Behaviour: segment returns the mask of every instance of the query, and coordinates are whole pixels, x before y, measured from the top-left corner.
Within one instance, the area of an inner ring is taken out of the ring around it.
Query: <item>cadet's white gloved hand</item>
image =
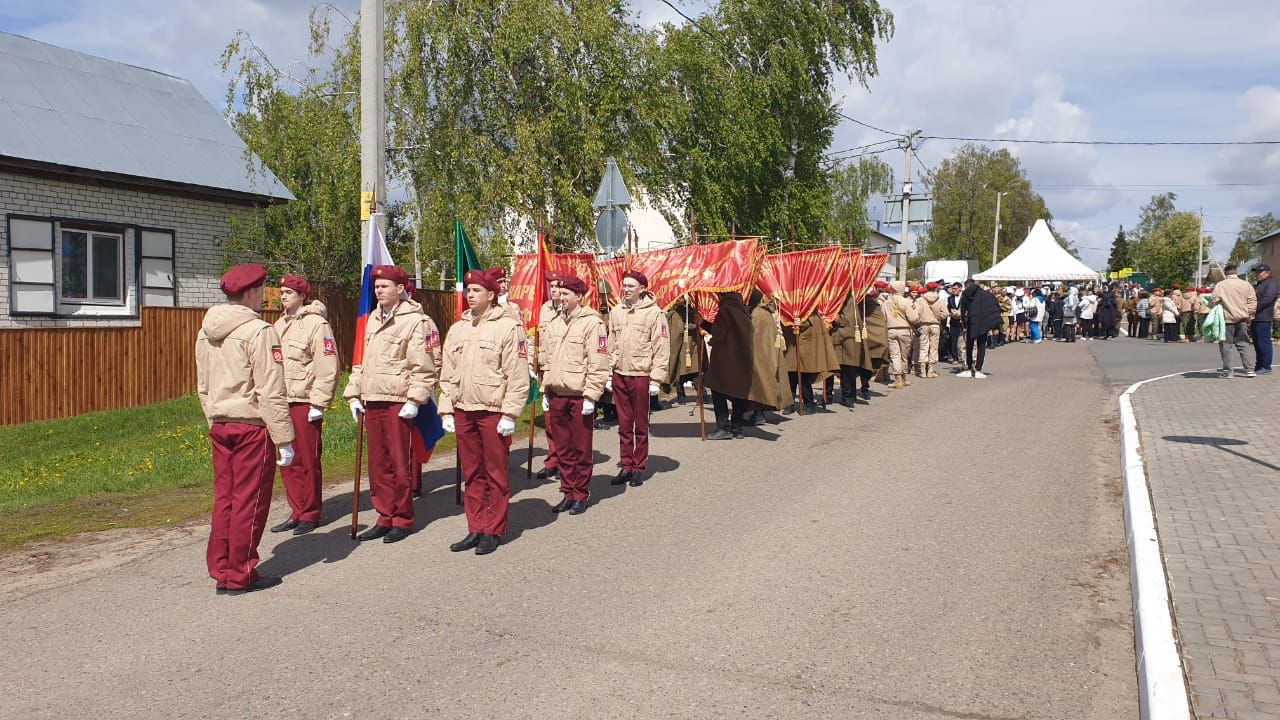
[[[315,406],[311,406],[308,412],[308,422],[316,422],[323,419],[324,415],[324,409]]]
[[[516,422],[507,416],[503,416],[499,421],[497,425],[497,433],[503,437],[509,437],[513,435],[516,429]]]
[[[406,401],[397,415],[403,419],[414,419],[418,414],[418,404],[409,401]]]
[[[612,392],[613,388],[611,379],[610,379],[606,381],[605,390],[611,392]]]
[[[542,409],[544,413],[549,412],[549,402],[547,396],[544,395],[541,400]]]
[[[455,433],[456,429],[454,416],[450,414],[451,415],[445,415],[441,417],[442,426],[445,432],[450,433]]]
[[[584,399],[582,409],[582,415],[593,415],[596,407],[594,402],[588,399]]]
[[[286,467],[291,465],[294,459],[295,454],[291,443],[286,443],[278,447],[279,458],[276,464],[281,467]]]
[[[358,421],[360,414],[366,412],[364,407],[359,399],[352,399],[349,403],[353,420]]]
[[[652,382],[650,382],[648,391],[650,396],[658,396],[660,391],[659,384]]]

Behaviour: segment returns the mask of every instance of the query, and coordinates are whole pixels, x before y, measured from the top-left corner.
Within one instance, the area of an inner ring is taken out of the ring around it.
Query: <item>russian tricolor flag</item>
[[[395,264],[386,245],[379,221],[382,214],[372,214],[369,223],[369,242],[365,258],[355,326],[355,345],[352,357],[353,366],[362,365],[365,341],[365,332],[369,316],[378,307],[373,287],[372,271],[375,266]],[[443,427],[433,398],[429,398],[426,405],[421,407],[415,421],[418,432],[413,434],[413,462],[424,463],[429,459],[436,444],[444,435]]]

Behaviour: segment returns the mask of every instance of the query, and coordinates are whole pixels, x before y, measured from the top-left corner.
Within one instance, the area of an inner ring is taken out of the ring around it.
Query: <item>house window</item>
[[[63,229],[61,251],[62,262],[61,277],[61,297],[64,302],[90,304],[123,304],[124,270],[123,235],[117,234],[69,229]]]

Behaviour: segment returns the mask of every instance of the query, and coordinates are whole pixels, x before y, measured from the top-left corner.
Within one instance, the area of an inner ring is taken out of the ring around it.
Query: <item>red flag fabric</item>
[[[838,245],[818,249],[785,253],[765,256],[757,284],[763,293],[774,298],[778,305],[781,322],[797,326],[811,316],[817,309],[832,273],[840,259],[842,250]]]
[[[845,300],[853,289],[853,282],[856,265],[861,255],[861,250],[845,251],[839,257],[833,269],[826,286],[820,296],[817,310],[827,324],[833,323],[843,307]]]
[[[546,299],[546,274],[551,271],[569,273],[581,278],[588,284],[589,291],[583,303],[595,308],[599,307],[598,281],[600,274],[594,256],[586,253],[546,253],[544,242],[542,258],[545,265],[540,268],[540,255],[529,254],[516,256],[511,281],[508,287],[508,300],[518,305],[527,330],[531,333],[536,332],[540,310]]]
[[[877,254],[862,254],[858,259],[854,271],[854,285],[855,299],[861,303],[871,288],[880,272],[888,261],[890,256],[886,252]]]
[[[628,259],[624,257],[620,257],[596,263],[600,278],[604,280],[609,289],[608,301],[611,306],[618,304],[621,300],[620,289],[623,275],[629,268],[624,262]]]
[[[764,257],[764,249],[756,238],[703,245],[694,245],[634,254],[621,259],[625,261],[617,267],[610,266],[606,278],[610,283],[614,296],[621,297],[621,272],[627,269],[635,269],[645,274],[649,281],[649,289],[654,295],[657,304],[665,310],[673,306],[681,296],[688,294],[705,319],[713,321],[718,304],[714,294],[722,292],[738,292],[745,295],[754,284]]]

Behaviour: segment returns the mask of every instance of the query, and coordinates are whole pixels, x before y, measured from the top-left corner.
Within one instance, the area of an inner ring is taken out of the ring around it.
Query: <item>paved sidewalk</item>
[[[1214,373],[1195,372],[1146,384],[1132,396],[1174,610],[1174,619],[1194,712],[1198,718],[1280,718],[1280,496],[1280,408],[1274,400],[1280,390],[1280,377],[1221,379]]]

